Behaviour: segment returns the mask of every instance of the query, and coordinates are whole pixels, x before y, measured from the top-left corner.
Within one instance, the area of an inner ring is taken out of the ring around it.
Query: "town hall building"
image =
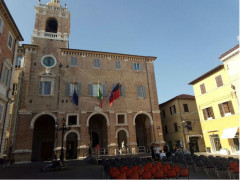
[[[15,79],[18,83],[18,98],[19,102],[15,109],[17,113],[16,119],[15,146],[13,150],[15,161],[36,161],[53,159],[52,158],[55,153],[59,157],[62,144],[62,132],[63,134],[63,143],[65,158],[70,159],[82,158],[89,148],[100,146],[100,154],[107,154],[112,155],[117,153],[120,148],[125,147],[125,153],[138,153],[148,147],[153,143],[163,146],[164,141],[162,134],[162,129],[158,104],[154,70],[154,63],[156,57],[105,52],[74,49],[69,49],[70,23],[70,13],[67,8],[60,5],[60,0],[53,0],[45,5],[39,3],[35,8],[36,17],[31,44],[23,44],[18,51],[18,61],[24,61],[24,65],[16,69],[21,76]],[[112,107],[109,104],[109,97],[113,89],[118,82],[120,85],[120,97],[113,101]],[[72,97],[75,90],[78,96],[78,106],[72,103]],[[98,97],[98,89],[99,85],[103,96],[101,109],[101,103]],[[64,126],[71,127],[64,131],[58,130]]]

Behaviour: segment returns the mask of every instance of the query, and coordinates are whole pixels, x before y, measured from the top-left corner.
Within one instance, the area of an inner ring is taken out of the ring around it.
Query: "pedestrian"
[[[156,159],[160,160],[160,147],[158,145],[155,150],[156,158]]]
[[[160,151],[160,158],[162,161],[163,157],[166,157],[165,151],[164,153],[161,149]]]
[[[152,160],[156,159],[155,158],[154,148],[152,144],[150,149],[151,149]]]

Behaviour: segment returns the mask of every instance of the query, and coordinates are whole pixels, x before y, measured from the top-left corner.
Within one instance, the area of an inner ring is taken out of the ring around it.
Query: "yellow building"
[[[219,154],[235,154],[239,152],[239,140],[238,136],[239,132],[239,113],[238,104],[235,91],[232,88],[231,80],[227,70],[224,65],[220,65],[213,69],[191,82],[189,84],[193,85],[196,101],[201,123],[205,144],[207,151],[212,153]]]
[[[159,105],[160,110],[161,112],[161,116],[163,131],[164,140],[166,141],[168,146],[171,151],[174,150],[175,146],[179,146],[189,150],[189,143],[191,143],[195,152],[200,152],[205,151],[205,147],[202,134],[202,131],[196,104],[195,97],[191,95],[182,94],[171,99]]]

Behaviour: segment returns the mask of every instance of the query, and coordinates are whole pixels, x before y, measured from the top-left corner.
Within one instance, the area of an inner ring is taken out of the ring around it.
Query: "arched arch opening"
[[[57,33],[58,31],[58,24],[57,19],[53,18],[49,18],[46,23],[46,32]]]
[[[93,148],[95,148],[98,143],[100,147],[101,148],[107,148],[108,142],[108,137],[107,120],[105,116],[101,114],[95,114],[91,116],[89,120],[89,124],[90,142],[90,146]]]
[[[48,115],[41,115],[35,120],[34,127],[33,135],[32,152],[32,161],[38,161],[51,160],[53,156],[54,145],[55,135],[55,120],[52,116]]]
[[[66,141],[66,159],[76,159],[77,157],[77,152],[78,140],[78,136],[75,132],[71,132],[67,134]]]
[[[127,149],[127,142],[128,144],[127,139],[127,135],[126,131],[122,130],[120,130],[120,132],[119,130],[117,134],[118,140],[118,147],[121,148],[126,147]]]
[[[145,114],[141,113],[143,114],[138,114],[135,118],[135,123],[136,135],[137,145],[140,146],[149,146],[151,143],[151,121],[149,116]]]

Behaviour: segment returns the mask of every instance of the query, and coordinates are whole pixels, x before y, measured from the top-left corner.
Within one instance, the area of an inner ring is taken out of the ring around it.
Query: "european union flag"
[[[78,96],[75,89],[74,88],[74,92],[72,97],[72,101],[78,108],[78,103],[79,101]]]

